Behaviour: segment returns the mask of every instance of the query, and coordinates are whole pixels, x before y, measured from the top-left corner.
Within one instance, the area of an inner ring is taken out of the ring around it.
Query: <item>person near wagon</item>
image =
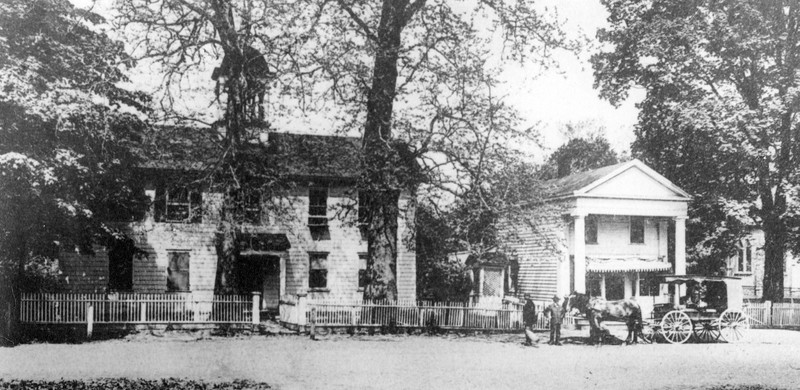
[[[533,331],[537,320],[536,313],[535,305],[530,296],[531,295],[526,294],[525,297],[526,301],[523,307],[523,317],[524,331],[526,339],[525,345],[530,346],[536,346],[538,343],[538,338]]]
[[[563,319],[566,313],[559,303],[559,297],[556,295],[553,296],[553,302],[545,308],[544,313],[549,320],[550,328],[550,340],[548,344],[553,345],[562,345],[560,342],[560,332]]]

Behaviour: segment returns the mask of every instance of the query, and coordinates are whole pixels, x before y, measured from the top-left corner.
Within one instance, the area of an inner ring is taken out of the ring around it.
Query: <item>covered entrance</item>
[[[280,297],[285,292],[285,275],[287,251],[290,247],[289,241],[284,234],[272,234],[260,233],[242,235],[239,241],[240,254],[237,258],[237,275],[242,293],[255,292],[261,292],[261,310],[278,310]]]

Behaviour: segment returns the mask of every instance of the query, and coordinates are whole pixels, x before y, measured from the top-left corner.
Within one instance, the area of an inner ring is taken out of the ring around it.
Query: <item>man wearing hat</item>
[[[556,294],[552,298],[554,302],[547,306],[543,313],[549,318],[550,326],[550,339],[549,344],[560,346],[560,334],[561,324],[565,314],[565,312],[559,302],[559,298]]]
[[[531,346],[535,346],[538,342],[538,338],[533,332],[536,322],[536,311],[534,302],[531,300],[531,296],[529,294],[525,294],[526,302],[523,307],[523,316],[524,330],[526,338],[526,345]]]

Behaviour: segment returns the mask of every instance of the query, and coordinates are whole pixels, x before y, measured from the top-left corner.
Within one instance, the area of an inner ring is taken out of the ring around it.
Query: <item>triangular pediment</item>
[[[635,160],[615,171],[578,191],[575,195],[610,197],[668,199],[688,199],[689,195],[671,182],[639,161]]]

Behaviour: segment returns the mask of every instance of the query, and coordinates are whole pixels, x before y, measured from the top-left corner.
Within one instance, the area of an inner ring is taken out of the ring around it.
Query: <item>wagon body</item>
[[[698,341],[710,342],[720,339],[730,342],[740,341],[749,328],[749,324],[743,312],[743,293],[740,278],[730,277],[685,275],[683,276],[664,276],[664,282],[672,286],[676,294],[670,304],[659,304],[654,307],[653,318],[659,323],[651,325],[652,339],[659,335],[671,343],[683,343],[693,336]],[[686,291],[686,296],[680,297],[679,291]]]

